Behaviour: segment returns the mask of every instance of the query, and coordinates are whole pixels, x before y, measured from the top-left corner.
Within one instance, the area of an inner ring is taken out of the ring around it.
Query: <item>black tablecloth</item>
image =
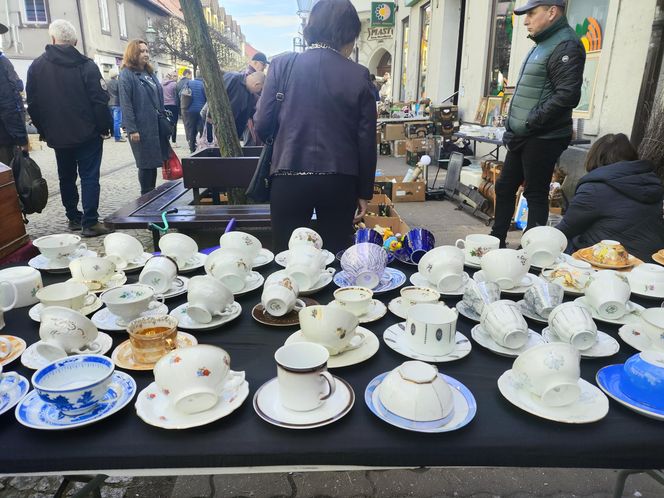
[[[389,326],[402,320],[389,313],[381,320],[365,325],[381,338],[380,350],[372,359],[355,366],[333,370],[334,374],[350,382],[356,393],[356,404],[347,416],[332,425],[312,430],[289,430],[270,425],[255,415],[251,398],[262,384],[276,375],[273,354],[296,328],[273,328],[259,324],[252,319],[250,311],[260,299],[261,290],[237,298],[244,309],[241,317],[217,330],[194,333],[200,342],[221,346],[230,353],[233,370],[245,370],[251,393],[242,406],[229,416],[207,426],[185,430],[165,430],[148,425],[137,417],[133,403],[107,419],[87,427],[66,431],[41,431],[24,427],[15,420],[13,409],[0,417],[0,473],[149,468],[231,467],[287,465],[436,466],[531,466],[613,468],[664,468],[664,424],[641,416],[611,401],[608,417],[596,423],[575,426],[547,421],[523,412],[504,399],[497,388],[497,378],[512,365],[513,360],[495,355],[473,342],[473,351],[465,359],[437,365],[440,371],[459,380],[471,390],[477,401],[477,415],[469,425],[455,432],[438,434],[414,433],[390,426],[372,414],[364,403],[364,388],[376,375],[390,370],[408,359],[386,347],[382,340],[382,332]],[[20,336],[30,344],[38,340],[38,324],[29,319],[26,307],[5,313],[6,327],[0,333]],[[622,343],[620,353],[610,358],[595,360],[582,360],[582,377],[593,384],[598,369],[607,364],[620,363],[636,352],[618,338],[616,326],[599,325]],[[137,382],[139,391],[154,380],[151,372],[129,372]],[[323,304],[330,302],[335,288],[333,284],[313,297]],[[460,315],[458,329],[469,338],[473,324]],[[15,370],[29,378],[33,374],[16,360],[6,370]],[[45,285],[64,280],[65,276],[43,274]],[[127,333],[110,332],[116,346],[127,338]],[[169,310],[186,301],[186,295],[168,301]],[[378,297],[385,303],[399,294],[396,290]],[[266,276],[279,268],[274,263],[260,271]],[[409,276],[415,268],[398,264],[399,268]],[[660,302],[640,302],[647,306],[658,306]],[[129,274],[129,283],[137,280],[137,274]]]

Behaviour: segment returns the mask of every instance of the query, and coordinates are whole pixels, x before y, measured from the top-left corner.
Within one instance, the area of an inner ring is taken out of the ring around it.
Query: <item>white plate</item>
[[[177,276],[174,281],[171,287],[167,292],[162,295],[164,299],[168,299],[182,295],[187,293],[188,288],[189,278],[182,276]]]
[[[25,350],[21,356],[21,363],[27,368],[34,370],[41,368],[55,360],[42,357],[37,351],[36,346],[43,341],[38,341],[31,345]],[[105,355],[112,347],[112,338],[106,333],[99,331],[96,339],[91,344],[97,344],[101,347],[100,351],[93,354]]]
[[[108,308],[103,308],[92,316],[91,319],[95,326],[99,329],[110,331],[126,331],[126,326],[118,325],[117,321],[121,318],[113,314],[112,314]],[[139,317],[156,316],[168,314],[168,306],[164,304],[159,303],[160,305],[155,307],[154,309],[148,310],[140,314]],[[157,301],[153,301],[153,303],[157,303]]]
[[[607,323],[618,325],[626,325],[628,324],[637,325],[641,323],[639,316],[640,312],[644,310],[644,307],[631,301],[627,301],[627,313],[618,319],[608,319],[601,317],[591,305],[587,301],[586,297],[582,296],[574,300],[574,302],[588,309],[592,313],[593,319]]]
[[[375,355],[379,348],[379,341],[376,335],[368,329],[361,327],[357,327],[366,334],[366,339],[361,346],[356,349],[346,351],[337,355],[330,356],[327,364],[329,368],[341,368],[361,363]],[[286,339],[285,344],[301,342],[308,342],[300,330],[298,330]]]
[[[235,390],[222,392],[216,405],[209,409],[199,413],[189,414],[173,409],[167,396],[154,381],[138,394],[135,406],[138,417],[150,425],[165,429],[186,429],[206,425],[225,417],[240,407],[249,394],[249,383],[245,381]]]
[[[66,430],[91,424],[107,418],[120,410],[130,402],[136,393],[136,382],[126,373],[117,371],[113,372],[109,388],[103,399],[93,410],[77,416],[67,416],[62,414],[53,403],[48,403],[42,400],[34,389],[16,406],[15,415],[18,421],[23,425],[31,428],[45,430]]]
[[[531,414],[545,419],[563,423],[574,424],[592,423],[602,419],[607,415],[609,407],[608,398],[597,387],[580,378],[578,384],[581,389],[580,399],[571,405],[560,407],[550,407],[545,405],[535,396],[521,386],[510,369],[502,374],[498,381],[498,387],[502,395],[511,403],[517,407]]]
[[[360,323],[370,323],[378,320],[385,316],[387,312],[387,307],[380,301],[376,299],[372,299],[372,301],[368,310],[366,313],[358,317]],[[335,300],[327,304],[332,307],[340,308],[339,303]]]
[[[523,278],[520,283],[521,285],[514,287],[510,289],[501,289],[501,292],[507,294],[523,294],[535,283],[540,279],[533,274],[527,273]],[[477,282],[482,282],[486,281],[486,277],[482,269],[474,274],[473,279]]]
[[[95,295],[95,300],[89,306],[85,306],[79,310],[74,310],[83,315],[89,315],[99,310],[103,305],[103,303],[99,297]],[[41,314],[45,306],[41,303],[37,303],[37,304],[30,308],[28,312],[30,318],[36,322],[40,323],[41,319]]]
[[[178,267],[178,273],[187,273],[192,272],[204,266],[207,259],[208,255],[199,252],[189,261],[186,262],[182,267]]]
[[[618,352],[620,348],[619,343],[609,335],[603,332],[598,330],[597,342],[590,348],[579,352],[582,358],[599,358],[612,356]],[[563,342],[556,333],[552,331],[549,327],[545,327],[542,331],[542,336],[545,341],[549,343],[559,342]]]
[[[274,257],[274,261],[279,265],[285,268],[287,265],[290,252],[288,249],[279,253]],[[325,256],[325,267],[331,264],[335,261],[335,257],[332,253],[325,249],[322,249],[322,252]]]
[[[265,248],[261,248],[258,255],[252,262],[252,268],[255,269],[263,267],[271,263],[275,259],[275,255],[269,250]]]
[[[415,286],[420,287],[424,287],[440,292],[441,295],[446,296],[458,297],[463,295],[470,279],[470,277],[467,272],[463,272],[463,282],[461,286],[455,290],[451,291],[440,291],[436,286],[431,283],[422,275],[418,272],[417,272],[410,276],[410,282]]]
[[[476,313],[474,309],[461,300],[456,304],[456,308],[459,314],[472,321],[479,323],[482,317]]]
[[[145,264],[149,259],[153,257],[153,254],[146,252],[144,252],[136,261],[128,263],[126,267],[121,269],[126,273],[129,272],[134,272],[139,270],[143,268]]]
[[[127,277],[123,271],[119,271],[113,275],[109,281],[105,283],[102,287],[98,288],[89,288],[89,292],[96,294],[101,294],[107,290],[115,288],[124,285],[127,281]],[[79,282],[73,278],[66,281],[69,282]]]
[[[283,406],[279,399],[278,381],[276,377],[263,384],[256,393],[253,400],[253,405],[256,412],[262,419],[271,424],[288,429],[311,429],[327,425],[337,421],[347,414],[351,409],[355,400],[355,396],[351,386],[344,380],[335,376],[336,388],[332,396],[319,407],[313,410],[301,412],[288,409]]]
[[[652,347],[651,341],[645,332],[639,331],[640,325],[638,324],[630,324],[621,326],[618,333],[621,339],[628,345],[641,352],[651,350],[659,351],[659,349]]]
[[[406,329],[405,322],[401,322],[393,325],[386,329],[383,334],[383,340],[387,346],[396,352],[402,355],[412,359],[428,362],[438,363],[455,361],[469,355],[472,349],[472,345],[466,336],[456,330],[455,337],[455,349],[451,352],[445,355],[429,355],[418,352],[411,349],[406,340]]]
[[[40,254],[29,260],[28,265],[36,269],[56,273],[69,273],[69,262],[84,257],[97,257],[97,252],[89,250],[85,250],[83,251],[77,251],[69,257],[66,263],[55,263],[44,256]]]
[[[390,312],[391,312],[401,319],[406,320],[408,311],[411,306],[405,305],[402,297],[398,297],[391,300],[388,304],[388,308]],[[438,301],[437,305],[438,304],[445,305],[444,301]]]
[[[228,323],[240,316],[242,311],[242,307],[239,303],[235,302],[232,305],[232,314],[225,316],[213,316],[212,322],[206,323],[199,323],[192,319],[187,313],[188,303],[185,303],[173,309],[169,314],[171,316],[178,320],[178,328],[201,331],[209,330],[217,328],[224,324]]]
[[[541,335],[529,329],[529,333],[528,342],[522,347],[518,349],[510,349],[500,345],[495,342],[488,333],[484,331],[480,324],[479,324],[472,328],[471,334],[472,338],[481,346],[501,356],[516,357],[522,353],[540,344],[544,343],[544,340]]]
[[[528,306],[525,300],[521,300],[516,303],[519,309],[523,316],[541,324],[548,324],[548,319],[543,317],[538,314]]]
[[[0,386],[2,386],[3,390],[0,394],[0,415],[4,414],[16,405],[27,393],[30,387],[30,382],[24,377],[19,375],[16,377],[3,376],[0,380]]]
[[[330,272],[326,271],[322,271],[320,276],[318,280],[311,289],[305,290],[300,290],[299,296],[306,296],[314,294],[320,291],[329,285],[333,281],[333,276]],[[268,276],[266,280],[270,281],[275,279],[278,280],[285,277],[289,277],[285,270],[280,270]]]
[[[240,296],[246,294],[255,290],[261,287],[265,280],[263,276],[259,273],[252,270],[245,280],[245,287],[241,291],[233,292],[234,296]]]

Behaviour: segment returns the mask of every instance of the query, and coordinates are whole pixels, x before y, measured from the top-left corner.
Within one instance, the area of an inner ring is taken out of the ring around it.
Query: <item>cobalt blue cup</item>
[[[404,240],[404,249],[408,257],[413,263],[417,264],[426,253],[435,247],[435,236],[429,231],[422,228],[415,228],[408,232]]]
[[[367,242],[375,244],[381,246],[383,245],[383,239],[381,235],[374,229],[365,228],[363,229],[359,229],[355,234],[355,244],[363,243]]]

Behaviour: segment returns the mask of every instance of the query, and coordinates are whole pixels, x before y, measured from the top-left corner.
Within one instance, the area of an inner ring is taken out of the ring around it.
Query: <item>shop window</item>
[[[48,24],[48,20],[46,0],[23,0],[24,13],[24,22],[28,24]]]
[[[513,12],[515,5],[515,0],[494,0],[494,6],[493,19],[488,72],[486,94],[490,96],[496,96],[502,94],[505,87],[510,85],[507,79],[509,68],[512,41],[513,29],[515,18]]]
[[[99,0],[98,5],[99,5],[100,17],[101,31],[105,34],[110,34],[110,21],[109,16],[108,5],[107,0]]]
[[[403,103],[406,99],[407,68],[408,54],[409,26],[409,18],[405,18],[402,22],[402,53],[401,64],[400,87],[399,100]]]
[[[127,39],[128,37],[127,27],[126,20],[126,16],[124,2],[118,2],[117,5],[118,18],[120,35],[120,39]]]
[[[426,81],[428,65],[428,59],[430,35],[431,17],[431,4],[427,3],[421,7],[420,12],[421,25],[420,38],[419,69],[418,73],[419,93],[419,98],[424,98],[426,93]]]

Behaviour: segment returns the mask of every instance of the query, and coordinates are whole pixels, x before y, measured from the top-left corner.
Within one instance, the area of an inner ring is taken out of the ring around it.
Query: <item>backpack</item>
[[[192,90],[187,83],[182,89],[180,93],[180,106],[183,111],[187,110],[191,104],[193,99],[192,94]]]
[[[20,148],[16,148],[14,156],[10,166],[11,166],[15,180],[19,201],[24,217],[24,221],[28,223],[24,215],[42,212],[46,205],[48,200],[48,188],[46,180],[42,176],[40,168],[28,154],[23,152]]]

